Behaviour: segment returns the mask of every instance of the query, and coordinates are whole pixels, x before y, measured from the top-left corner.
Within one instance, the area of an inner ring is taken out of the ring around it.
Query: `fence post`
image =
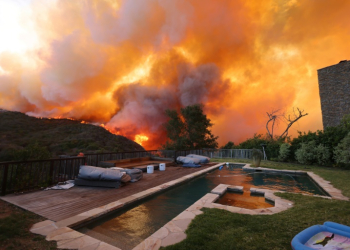
[[[8,164],[5,164],[4,169],[3,175],[2,186],[1,194],[2,196],[6,195],[7,178],[8,174]]]
[[[176,162],[177,156],[177,151],[175,149],[174,154],[174,162]]]
[[[50,166],[49,177],[50,175],[49,180],[49,185],[52,185],[53,183],[53,173],[54,163],[52,159],[50,162]]]

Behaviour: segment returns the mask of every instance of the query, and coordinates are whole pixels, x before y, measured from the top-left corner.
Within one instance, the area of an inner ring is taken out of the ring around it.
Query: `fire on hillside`
[[[350,24],[347,11],[350,7],[350,1],[341,0],[325,1],[272,0],[268,1],[222,0],[209,1],[187,0],[170,1],[142,0],[131,0],[71,1],[57,0],[44,3],[33,1],[23,5],[13,1],[3,1],[1,7],[4,14],[1,18],[6,25],[0,28],[0,33],[4,34],[0,42],[0,108],[19,111],[30,115],[48,117],[71,117],[91,123],[101,124],[111,132],[137,141],[147,149],[157,148],[167,140],[161,125],[167,121],[165,109],[176,109],[198,103],[204,104],[204,111],[214,124],[212,133],[219,136],[219,145],[225,144],[230,140],[237,143],[256,133],[265,133],[266,112],[275,109],[292,110],[292,107],[300,107],[310,114],[291,133],[297,134],[297,130],[303,131],[321,129],[322,125],[320,104],[316,70],[341,60],[350,52],[348,42]]]

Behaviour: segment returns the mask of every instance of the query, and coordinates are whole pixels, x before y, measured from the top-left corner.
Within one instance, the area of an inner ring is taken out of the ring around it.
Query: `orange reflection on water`
[[[227,192],[215,203],[232,206],[244,208],[248,209],[252,209],[267,208],[275,206],[271,204],[266,202],[265,197],[261,196],[251,196],[251,192],[237,193],[231,192]]]

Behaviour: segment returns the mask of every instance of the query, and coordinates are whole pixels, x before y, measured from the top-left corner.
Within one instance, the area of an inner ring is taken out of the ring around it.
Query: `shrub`
[[[350,133],[348,133],[348,135],[335,147],[334,152],[334,159],[337,164],[350,164]]]
[[[253,163],[255,166],[255,167],[259,167],[260,165],[261,160],[263,156],[263,155],[262,151],[257,149],[253,149],[252,151],[252,155]]]
[[[265,149],[266,155],[268,159],[274,158],[278,158],[279,154],[279,153],[281,142],[276,140],[272,140],[268,142],[266,147]]]
[[[33,160],[38,160],[47,159],[51,158],[51,154],[47,147],[39,145],[39,143],[37,142],[29,144],[29,145],[23,149],[13,151],[13,154],[14,160],[20,161]]]
[[[301,148],[297,149],[295,153],[295,157],[298,162],[302,164],[311,164],[315,162],[315,153],[316,143],[315,141],[311,141],[307,143],[301,143]]]
[[[287,143],[282,143],[284,144],[281,144],[279,151],[279,155],[278,159],[281,161],[287,161],[288,157],[289,159],[290,153],[290,149],[291,145]]]
[[[225,145],[220,148],[223,149],[230,149],[234,148],[235,144],[234,146],[234,142],[230,141]]]
[[[319,165],[326,165],[330,163],[330,159],[331,154],[329,148],[321,144],[320,144],[315,148],[316,160]]]

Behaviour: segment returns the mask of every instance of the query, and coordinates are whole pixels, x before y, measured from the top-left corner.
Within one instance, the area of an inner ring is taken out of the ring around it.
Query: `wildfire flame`
[[[226,0],[207,1],[189,0],[164,1],[152,0],[111,0],[73,1],[58,0],[50,1],[0,1],[0,108],[24,112],[32,116],[71,118],[93,124],[103,124],[109,131],[132,139],[146,134],[149,139],[140,141],[146,149],[154,149],[165,142],[166,138],[162,126],[167,120],[165,109],[176,109],[198,103],[204,103],[205,112],[214,124],[212,133],[219,136],[220,146],[231,140],[237,143],[256,133],[265,133],[266,112],[279,108],[290,110],[297,106],[310,114],[293,127],[291,134],[301,131],[322,129],[322,122],[316,70],[349,58],[350,21],[348,17],[350,1],[342,0],[327,1],[273,0],[264,1]]]
[[[149,139],[148,137],[144,135],[138,134],[139,135],[135,135],[135,137],[134,141],[142,146],[144,144],[142,143],[149,140]]]

